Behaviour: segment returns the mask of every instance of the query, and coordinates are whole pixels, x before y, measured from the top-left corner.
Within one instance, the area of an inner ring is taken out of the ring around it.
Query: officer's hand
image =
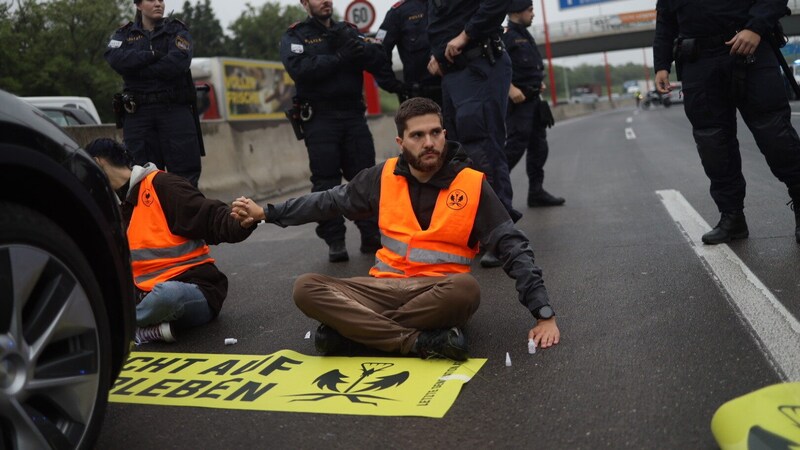
[[[529,331],[528,339],[533,339],[538,348],[547,348],[560,342],[560,332],[556,323],[556,318],[553,317],[545,320],[538,320],[536,326]]]
[[[337,52],[337,53],[343,61],[350,62],[357,62],[361,60],[365,55],[365,48],[361,43],[354,39],[349,39]]]
[[[465,31],[462,31],[460,34],[447,43],[445,51],[445,57],[449,62],[453,63],[455,57],[461,54],[462,50],[467,44],[469,42],[469,38]]]
[[[431,56],[431,57],[427,66],[428,71],[431,75],[436,76],[443,76],[443,74],[440,66],[438,62],[434,56]]]
[[[523,92],[518,88],[511,83],[509,91],[509,98],[513,103],[518,104],[524,102],[526,98]]]
[[[543,81],[540,86],[540,92],[545,92],[543,91],[547,90],[547,86]]]
[[[656,89],[657,89],[659,93],[664,94],[671,92],[671,87],[669,79],[669,72],[666,70],[659,70],[656,74],[655,81],[656,85]]]
[[[248,228],[258,221],[265,220],[266,218],[265,210],[249,198],[240,197],[232,202],[232,206],[231,217],[239,222],[243,228]]]
[[[761,36],[753,31],[745,29],[739,32],[729,41],[724,43],[731,46],[730,55],[739,55],[746,56],[754,54],[761,40]]]

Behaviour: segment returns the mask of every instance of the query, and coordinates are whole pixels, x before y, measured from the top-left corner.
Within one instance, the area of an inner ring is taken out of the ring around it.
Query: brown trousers
[[[464,326],[477,309],[480,302],[480,286],[471,274],[457,274],[441,277],[386,278],[358,277],[341,279],[319,274],[310,273],[300,276],[294,284],[293,299],[304,314],[333,328],[346,338],[364,345],[387,352],[410,353],[420,331]]]

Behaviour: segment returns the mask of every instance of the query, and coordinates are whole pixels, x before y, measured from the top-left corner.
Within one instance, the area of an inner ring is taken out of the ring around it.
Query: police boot
[[[735,239],[743,239],[749,237],[749,232],[744,215],[742,211],[738,211],[733,213],[725,212],[721,212],[721,217],[717,225],[710,231],[702,236],[702,241],[704,244],[713,245],[730,242]]]
[[[537,192],[529,193],[527,202],[529,207],[536,207],[559,206],[563,205],[565,203],[565,199],[560,197],[556,197],[551,194],[543,189]]]
[[[796,226],[795,231],[796,242],[800,244],[800,185],[789,188],[789,193],[791,200],[787,203],[790,207],[794,213]]]
[[[344,240],[337,240],[329,243],[329,252],[328,256],[330,262],[343,262],[349,260],[349,255],[348,255]]]

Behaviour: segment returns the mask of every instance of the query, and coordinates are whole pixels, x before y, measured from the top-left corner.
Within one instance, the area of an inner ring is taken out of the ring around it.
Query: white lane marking
[[[791,115],[800,115],[800,112],[792,112]]]
[[[626,119],[626,123],[631,123],[633,122],[633,118],[631,117],[627,117]]]
[[[633,111],[633,113],[634,115],[638,115],[640,111],[637,109]]]
[[[779,376],[785,381],[800,381],[800,323],[775,297],[769,290],[749,269],[726,244],[709,246],[702,243],[701,236],[711,228],[682,195],[678,190],[658,190],[657,194],[693,249],[743,320],[751,327],[755,338],[759,341],[767,359],[772,362]]]
[[[636,136],[632,128],[628,127],[629,128],[625,128],[625,135],[627,140],[637,139],[636,138]]]

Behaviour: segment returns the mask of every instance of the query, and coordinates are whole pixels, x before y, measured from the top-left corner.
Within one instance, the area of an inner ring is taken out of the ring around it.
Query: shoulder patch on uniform
[[[180,36],[176,36],[175,43],[176,47],[184,51],[188,51],[191,45],[189,41],[185,38],[184,37],[179,35]]]
[[[290,47],[290,51],[293,53],[298,54],[303,54],[304,52],[304,48],[302,44],[296,44],[292,43]]]
[[[385,38],[387,34],[387,30],[381,29],[379,29],[376,34],[375,36],[375,40],[376,40],[380,43],[382,43]]]
[[[111,39],[108,44],[107,47],[110,48],[118,48],[122,45],[122,41],[114,39]]]
[[[406,0],[400,0],[391,6],[392,9],[395,9],[399,7],[406,2],[404,1]]]

